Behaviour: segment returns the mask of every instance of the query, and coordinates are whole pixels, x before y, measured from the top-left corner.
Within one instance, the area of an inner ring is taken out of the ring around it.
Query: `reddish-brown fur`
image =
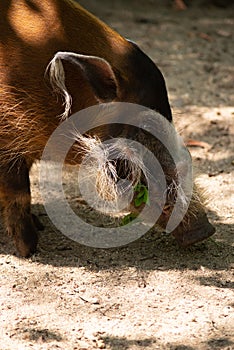
[[[171,113],[164,80],[159,70],[153,63],[137,46],[126,40],[72,0],[0,0],[0,160],[0,199],[4,221],[7,230],[13,237],[19,252],[22,256],[28,256],[36,249],[37,239],[34,220],[30,210],[30,199],[29,170],[34,160],[40,159],[42,153],[48,139],[59,123],[59,116],[63,111],[62,99],[53,93],[48,80],[45,75],[47,65],[58,51],[66,51],[95,56],[105,59],[110,65],[114,73],[117,93],[115,97],[115,101],[125,101],[138,103],[159,111],[166,118],[171,122]],[[72,112],[82,109],[100,102],[100,98],[95,94],[91,85],[82,71],[68,62],[65,65],[66,79],[73,98]]]

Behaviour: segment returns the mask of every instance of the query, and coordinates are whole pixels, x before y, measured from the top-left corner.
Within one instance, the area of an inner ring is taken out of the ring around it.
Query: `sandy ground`
[[[164,73],[168,88],[176,126],[185,139],[193,138],[207,143],[205,147],[191,148],[198,181],[207,190],[209,198],[209,216],[218,231],[213,237],[188,249],[180,249],[172,237],[157,233],[152,230],[140,239],[122,248],[105,250],[90,248],[71,241],[54,229],[46,215],[40,198],[37,179],[38,165],[34,167],[31,175],[34,212],[38,214],[46,228],[40,235],[38,253],[28,260],[18,258],[13,247],[1,231],[0,240],[0,350],[54,349],[79,350],[91,349],[132,350],[149,349],[186,350],[234,350],[234,265],[233,198],[234,144],[233,132],[234,108],[233,98],[234,74],[233,64],[234,50],[233,40],[234,16],[233,7],[197,6],[195,1],[186,11],[176,12],[164,1],[100,1],[88,0],[82,2],[88,8],[124,35],[138,43],[153,59]]]

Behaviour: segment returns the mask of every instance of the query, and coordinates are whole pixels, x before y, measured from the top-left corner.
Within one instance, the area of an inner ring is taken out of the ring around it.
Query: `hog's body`
[[[50,136],[59,124],[59,116],[64,112],[62,97],[53,93],[48,80],[45,76],[46,68],[56,53],[61,52],[54,57],[62,62],[66,81],[66,86],[72,96],[72,109],[67,111],[67,115],[92,105],[109,101],[123,101],[141,104],[157,111],[171,122],[172,118],[163,76],[153,62],[134,44],[126,40],[81,7],[76,3],[70,0],[1,0],[0,5],[0,161],[0,199],[4,223],[7,231],[14,239],[17,249],[22,256],[27,256],[35,251],[37,242],[36,228],[37,222],[31,213],[30,197],[29,171],[33,162],[41,157],[44,148]]]

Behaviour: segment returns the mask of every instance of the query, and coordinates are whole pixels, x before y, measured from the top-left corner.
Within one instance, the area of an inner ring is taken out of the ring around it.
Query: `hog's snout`
[[[185,247],[187,247],[194,244],[204,240],[211,236],[215,233],[215,229],[213,225],[211,225],[209,221],[205,212],[203,212],[198,216],[191,218],[189,223],[187,227],[182,224],[177,227],[172,233],[180,246]]]

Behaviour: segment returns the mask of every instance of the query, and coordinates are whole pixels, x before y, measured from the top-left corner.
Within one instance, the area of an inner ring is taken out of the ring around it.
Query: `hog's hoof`
[[[178,226],[178,228],[173,232],[172,233],[179,245],[183,247],[187,247],[204,240],[211,236],[215,233],[215,229],[213,225],[210,224],[206,216],[206,215],[201,219],[203,220],[200,219],[193,223],[192,227],[188,228],[187,230],[183,227]]]
[[[16,234],[14,236],[14,240],[15,246],[20,256],[26,258],[30,257],[30,256],[36,252],[37,245],[38,241],[38,237],[37,232],[32,219],[30,218],[29,220],[25,221],[23,227],[21,227],[21,230],[17,230]]]
[[[37,234],[32,237],[31,237],[30,241],[26,241],[21,239],[15,239],[15,246],[18,252],[21,257],[27,258],[34,254],[36,251],[38,240]]]

